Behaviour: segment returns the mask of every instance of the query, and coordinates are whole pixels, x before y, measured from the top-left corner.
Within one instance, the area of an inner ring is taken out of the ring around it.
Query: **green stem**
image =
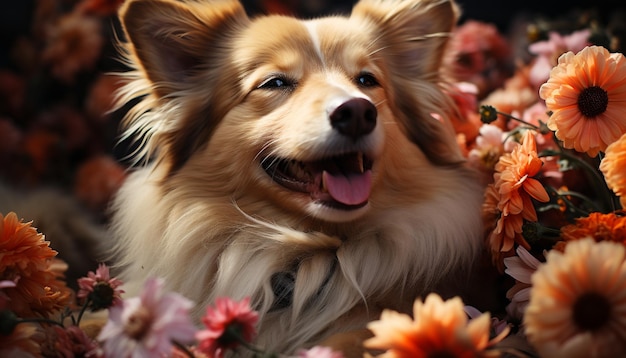
[[[606,184],[604,178],[601,174],[598,169],[592,166],[587,162],[576,156],[568,153],[566,151],[544,150],[538,154],[539,157],[554,156],[558,156],[574,162],[589,173],[593,182],[593,187],[599,195],[603,197],[602,203],[604,203],[599,211],[606,213],[615,210],[613,196]]]
[[[46,323],[48,324],[60,326],[60,327],[65,328],[65,326],[60,322],[49,319],[43,318],[22,318],[24,319],[19,319],[19,323]]]
[[[172,344],[184,353],[190,358],[195,358],[194,354],[184,345],[181,343],[175,340],[171,340]]]
[[[88,296],[80,311],[79,312],[78,317],[74,323],[74,325],[79,326],[81,320],[88,306],[91,302],[91,298]]]
[[[530,127],[542,133],[543,133],[543,129],[540,127],[533,124],[527,122],[510,114],[498,111],[495,112],[499,115],[500,115],[504,116],[510,119],[514,120]]]

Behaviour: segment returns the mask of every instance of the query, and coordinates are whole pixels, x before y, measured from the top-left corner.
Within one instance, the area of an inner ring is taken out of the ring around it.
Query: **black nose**
[[[361,98],[353,98],[343,103],[334,110],[330,115],[331,126],[344,135],[350,137],[355,140],[372,132],[376,126],[377,112],[376,107],[368,100]]]

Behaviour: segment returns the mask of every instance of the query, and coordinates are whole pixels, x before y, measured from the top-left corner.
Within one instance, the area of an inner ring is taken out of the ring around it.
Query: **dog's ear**
[[[440,67],[448,41],[457,22],[459,11],[453,0],[360,0],[353,9],[351,17],[365,21],[372,34],[372,57],[381,61],[388,74],[388,89],[391,93],[390,100],[394,101],[392,108],[399,113],[394,113],[405,133],[413,142],[417,144],[433,163],[443,165],[465,161],[454,135],[454,131],[448,119],[455,109],[453,101],[442,92]],[[436,113],[437,120],[431,115]]]
[[[184,85],[188,77],[193,75],[198,65],[210,63],[215,53],[212,49],[228,40],[232,30],[249,21],[241,4],[235,0],[220,0],[208,5],[193,1],[185,2],[170,0],[127,0],[120,10],[119,15],[123,30],[129,43],[128,50],[152,84],[155,91],[159,96],[165,96],[177,90],[177,86]]]

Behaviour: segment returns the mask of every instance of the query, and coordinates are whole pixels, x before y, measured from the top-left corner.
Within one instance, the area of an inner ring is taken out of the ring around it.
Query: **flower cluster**
[[[469,164],[478,170],[485,185],[483,212],[485,243],[495,271],[514,281],[505,285],[507,304],[500,317],[511,324],[513,334],[499,345],[513,347],[517,356],[562,357],[616,357],[626,355],[626,278],[624,253],[626,241],[626,120],[626,59],[622,53],[598,44],[594,28],[590,27],[566,33],[549,32],[544,40],[532,42],[528,47],[529,59],[519,64],[512,77],[506,80],[502,87],[476,99],[477,112],[482,122],[478,128],[457,130]],[[524,340],[524,345],[505,343],[515,339]]]
[[[154,278],[147,281],[138,297],[122,298],[121,280],[110,276],[109,267],[103,264],[78,281],[79,290],[75,295],[66,287],[60,272],[56,272],[55,252],[31,224],[18,221],[15,213],[11,212],[4,217],[0,215],[0,316],[0,356],[38,357],[42,356],[85,357],[210,357],[221,358],[228,350],[249,349],[260,357],[278,357],[274,354],[263,352],[251,344],[256,335],[257,312],[251,308],[249,297],[237,302],[227,297],[216,300],[215,307],[208,307],[202,320],[204,329],[197,328],[191,320],[190,311],[195,304],[179,294],[165,291],[163,280]],[[342,354],[325,347],[318,346],[298,352],[298,357],[341,358]],[[103,327],[97,318],[86,318],[85,313],[108,310],[108,317]],[[81,306],[70,302],[72,296],[83,302]]]

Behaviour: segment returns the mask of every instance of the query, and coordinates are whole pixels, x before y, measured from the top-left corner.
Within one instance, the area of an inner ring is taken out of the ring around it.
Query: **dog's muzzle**
[[[310,162],[304,162],[274,157],[265,158],[262,163],[263,168],[275,182],[292,191],[310,194],[311,198],[324,204],[335,208],[348,210],[359,208],[367,204],[371,190],[371,175],[372,161],[361,152],[357,152]]]

